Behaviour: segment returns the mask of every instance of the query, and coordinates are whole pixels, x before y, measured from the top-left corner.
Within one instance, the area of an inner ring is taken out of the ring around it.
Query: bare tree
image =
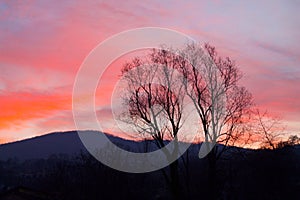
[[[200,158],[208,154],[209,168],[209,185],[213,199],[216,198],[215,186],[216,170],[216,163],[228,145],[233,145],[242,138],[245,142],[245,136],[247,128],[246,124],[247,120],[250,116],[250,110],[252,103],[252,96],[245,88],[238,85],[239,80],[242,78],[242,74],[233,61],[229,58],[224,59],[219,57],[214,47],[207,44],[203,48],[196,44],[189,44],[181,52],[181,57],[188,62],[181,62],[180,68],[184,76],[183,83],[185,87],[187,95],[193,102],[200,119],[200,123],[205,142],[202,149],[199,153]],[[225,145],[222,149],[218,150],[216,143],[221,143]]]
[[[261,142],[261,147],[263,148],[272,149],[276,149],[279,142],[279,137],[283,134],[284,128],[282,125],[279,117],[275,117],[270,115],[266,110],[262,113],[259,109],[255,109],[254,114],[254,123],[255,125],[253,130]]]
[[[165,135],[169,135],[173,139],[177,140],[178,131],[183,121],[182,116],[185,95],[191,100],[199,118],[201,134],[205,138],[205,142],[202,146],[205,150],[200,151],[200,156],[204,157],[208,153],[209,169],[209,186],[212,197],[215,197],[216,162],[225,150],[227,146],[234,145],[241,138],[245,139],[247,126],[245,126],[250,114],[250,108],[252,104],[252,96],[246,89],[238,84],[242,74],[232,60],[228,58],[221,58],[217,53],[214,47],[207,44],[203,48],[197,44],[188,44],[182,49],[165,48],[154,50],[148,55],[146,63],[140,59],[136,59],[124,66],[123,73],[127,82],[128,93],[127,100],[127,104],[130,108],[130,116],[136,126],[144,133],[149,133],[160,147],[164,146],[163,142]],[[223,143],[225,148],[217,149],[215,143]],[[180,75],[174,76],[174,70],[180,72]],[[155,82],[154,79],[157,79],[159,85],[149,84]],[[144,68],[137,68],[137,66],[145,65],[149,65]],[[153,106],[159,104],[159,108]]]
[[[166,56],[158,55],[154,49],[150,54],[142,59],[136,58],[124,65],[122,71],[123,80],[125,81],[125,94],[123,98],[128,111],[124,113],[128,123],[133,124],[140,134],[151,136],[158,147],[161,148],[168,159],[175,155],[178,155],[178,134],[183,122],[183,112],[185,93],[184,87],[179,80],[182,80],[177,76],[180,76],[172,66],[171,67],[173,59],[169,60]],[[167,180],[170,184],[175,197],[179,199],[179,186],[178,163],[177,160],[170,164],[170,177],[169,179],[165,171],[164,174]],[[162,148],[166,145],[165,140],[169,139],[174,141],[174,148],[171,153],[168,149]],[[165,63],[162,65],[153,62],[154,59],[160,59]]]
[[[252,96],[245,88],[238,85],[239,80],[242,78],[242,74],[233,61],[229,57],[225,58],[219,57],[214,47],[207,44],[203,48],[196,44],[190,44],[182,51],[181,55],[184,59],[190,61],[188,65],[182,66],[182,71],[187,81],[184,81],[187,94],[193,102],[199,116],[204,136],[206,142],[217,143],[222,143],[226,145],[234,145],[239,138],[244,133],[245,123],[250,115],[250,109],[252,105]]]

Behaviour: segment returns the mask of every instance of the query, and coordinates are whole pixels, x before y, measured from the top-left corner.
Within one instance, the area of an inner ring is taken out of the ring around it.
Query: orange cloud
[[[55,111],[58,111],[67,109],[71,109],[71,100],[70,96],[59,94],[40,93],[28,92],[9,92],[4,94],[0,94],[0,129],[7,129],[11,127],[11,126],[15,126],[19,124],[24,121],[29,121],[33,119],[46,117]]]

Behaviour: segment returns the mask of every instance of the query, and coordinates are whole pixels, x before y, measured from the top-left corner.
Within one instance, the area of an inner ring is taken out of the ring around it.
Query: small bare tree
[[[284,131],[284,127],[282,125],[279,117],[275,117],[270,115],[267,111],[262,112],[258,109],[257,108],[254,112],[254,124],[255,124],[254,128],[254,132],[261,142],[261,147],[263,148],[272,149],[276,149],[279,142],[279,137],[284,134],[283,131]]]

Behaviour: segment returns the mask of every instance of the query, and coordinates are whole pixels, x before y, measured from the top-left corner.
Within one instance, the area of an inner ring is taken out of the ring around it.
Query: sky
[[[180,1],[133,1],[96,1],[92,0],[82,1],[69,0],[63,1],[41,1],[1,0],[0,5],[0,143],[9,142],[40,135],[54,131],[76,130],[72,114],[72,91],[77,71],[85,58],[94,47],[112,35],[134,28],[149,27],[160,27],[176,30],[188,35],[201,42],[207,42],[216,47],[220,55],[227,56],[234,59],[244,74],[242,83],[253,94],[256,104],[282,119],[288,132],[294,134],[300,133],[300,44],[300,14],[298,10],[300,6],[300,2],[295,0],[287,1]],[[109,108],[110,98],[108,94],[119,75],[118,70],[113,70],[106,75],[113,78],[102,84],[101,99],[97,99],[97,113],[100,117],[109,119],[111,114]],[[117,61],[113,64],[118,65],[122,61]]]

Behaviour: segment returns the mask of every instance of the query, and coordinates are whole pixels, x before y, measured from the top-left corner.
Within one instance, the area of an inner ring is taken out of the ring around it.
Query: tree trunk
[[[180,198],[181,193],[180,192],[179,180],[178,167],[178,160],[175,160],[174,162],[170,164],[170,170],[171,180],[170,187],[171,185],[172,194],[175,200],[179,200]]]
[[[209,152],[208,157],[208,182],[209,190],[208,188],[209,194],[210,199],[216,200],[217,198],[217,192],[218,194],[216,179],[216,156],[215,147]]]

